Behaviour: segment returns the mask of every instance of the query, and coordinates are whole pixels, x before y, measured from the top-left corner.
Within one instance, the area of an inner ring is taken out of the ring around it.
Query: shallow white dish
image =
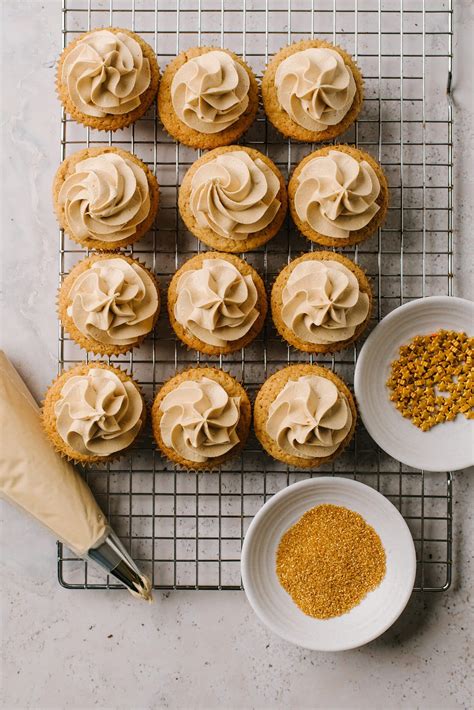
[[[242,580],[248,600],[261,621],[275,633],[298,646],[321,651],[338,651],[356,648],[376,638],[392,625],[404,609],[412,592],[416,571],[416,555],[412,536],[403,518],[390,501],[375,490],[352,479],[321,477],[298,482],[277,493],[263,506],[254,518],[245,536],[241,559]],[[358,513],[377,531],[385,550],[387,559],[386,574],[382,583],[357,606],[345,615],[326,620],[315,619],[302,613],[279,583],[275,568],[277,547],[282,536],[308,509],[321,504],[341,505]]]
[[[416,335],[423,335],[446,329],[465,332],[471,336],[474,329],[474,304],[464,299],[440,296],[416,300],[399,307],[387,316],[377,325],[364,344],[359,354],[355,370],[354,387],[360,415],[369,434],[386,453],[410,467],[433,471],[457,470],[474,465],[474,420],[468,420],[464,415],[458,415],[455,420],[437,425],[427,432],[423,432],[401,415],[389,398],[389,391],[385,384],[389,376],[391,362],[397,358],[400,346],[407,343]]]

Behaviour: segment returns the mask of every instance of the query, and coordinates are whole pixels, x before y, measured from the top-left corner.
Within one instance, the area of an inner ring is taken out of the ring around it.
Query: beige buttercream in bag
[[[78,472],[55,452],[42,429],[39,407],[24,383],[4,353],[0,350],[0,497],[7,500],[40,522],[80,557],[84,557],[99,565],[123,585],[134,596],[148,601],[152,601],[151,582],[139,569],[115,533],[110,527],[86,483]]]
[[[44,434],[39,416],[40,410],[28,389],[4,353],[0,352],[0,495],[38,520],[79,556],[84,556],[90,548],[96,547],[105,537],[108,532],[107,521],[95,500],[87,484],[76,470],[56,453]]]

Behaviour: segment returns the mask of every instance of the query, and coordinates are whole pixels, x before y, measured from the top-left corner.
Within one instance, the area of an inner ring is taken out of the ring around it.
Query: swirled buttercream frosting
[[[376,200],[380,192],[380,185],[377,175],[369,163],[365,160],[358,161],[351,155],[332,149],[328,155],[316,157],[306,163],[297,178],[298,183],[294,200],[294,206],[300,220],[309,224],[312,229],[323,235],[334,238],[348,238],[351,232],[363,229],[372,219],[379,209]]]
[[[306,459],[325,457],[334,453],[350,431],[352,423],[352,413],[346,398],[331,380],[317,375],[307,375],[288,382],[270,405],[266,428],[268,434],[286,454]]]
[[[203,377],[199,380],[182,381],[178,386],[165,396],[160,405],[161,412],[160,429],[164,444],[184,459],[200,463],[222,456],[231,450],[240,441],[236,431],[240,415],[240,397],[230,396],[220,384],[209,378]]]
[[[101,368],[92,368],[85,374],[70,376],[61,389],[60,396],[55,405],[56,424],[59,435],[74,451],[84,455],[109,456],[126,448],[132,443],[140,430],[143,419],[143,402],[140,394],[132,382],[128,381],[123,382],[114,372]]]
[[[224,51],[214,50],[188,60],[177,70],[171,85],[171,97],[174,110],[181,121],[194,130],[207,134],[217,133],[234,124],[247,109],[249,102],[248,94],[250,85],[249,77],[244,67]]]
[[[84,37],[66,54],[62,67],[62,83],[67,86],[70,99],[76,108],[85,115],[101,118],[110,115],[122,115],[131,111],[140,105],[140,97],[150,86],[151,76],[149,60],[144,56],[140,44],[132,37],[122,32],[114,33],[105,29],[89,33]]]
[[[200,340],[208,344],[223,347],[238,340],[247,334],[259,315],[256,305],[258,298],[258,293],[251,275],[243,275],[234,265],[223,259],[204,259],[201,268],[185,271],[180,278],[177,285],[177,297],[174,309],[175,318],[182,326]]]
[[[328,344],[349,339],[353,336],[358,325],[365,321],[369,310],[369,296],[360,290],[359,283],[355,275],[344,265],[337,261],[329,260],[305,260],[296,265],[292,271],[282,291],[282,303],[281,314],[283,322],[302,341],[317,344]]]
[[[275,75],[275,84],[280,105],[296,124],[308,130],[321,132],[334,125],[340,123],[352,106],[356,90],[356,84],[351,70],[337,51],[330,48],[320,47],[307,49],[293,53],[280,63]]]
[[[79,161],[75,166],[75,170],[64,182],[59,193],[59,203],[64,207],[64,217],[70,232],[79,239],[89,239],[105,242],[117,242],[127,239],[135,234],[138,226],[148,217],[151,204],[147,177],[143,169],[133,161],[117,153],[104,153]]]
[[[276,216],[281,204],[277,196],[280,189],[280,182],[274,173],[260,158],[252,159],[247,152],[236,150],[220,154],[214,159],[201,165],[192,177],[191,186],[190,207],[199,227],[211,229],[220,236],[237,240],[245,240],[247,236],[266,228]]]
[[[80,332],[87,337],[102,344],[122,346],[130,345],[152,330],[155,316],[158,306],[158,298],[156,286],[147,271],[137,264],[132,264],[119,257],[97,260],[76,278],[69,292],[70,303],[67,312]]]

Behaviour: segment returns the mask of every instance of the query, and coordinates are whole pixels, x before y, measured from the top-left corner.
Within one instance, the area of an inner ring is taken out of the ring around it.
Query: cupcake
[[[342,145],[335,145],[322,148],[306,156],[295,168],[288,185],[291,215],[297,227],[307,238],[324,246],[341,247],[357,244],[371,236],[381,225],[386,217],[388,206],[388,187],[386,178],[380,165],[368,154],[352,146]]]
[[[187,469],[209,470],[217,467],[238,453],[243,447],[248,436],[251,420],[251,406],[244,388],[230,375],[222,370],[211,367],[197,367],[181,372],[166,382],[156,396],[152,409],[152,425],[154,437],[161,452],[171,461]]]
[[[271,239],[279,230],[284,220],[287,208],[287,199],[285,183],[280,171],[270,159],[255,149],[236,145],[218,148],[205,154],[194,163],[185,175],[179,193],[178,204],[180,213],[188,229],[199,239],[213,249],[234,253],[244,252],[259,247]]]
[[[289,263],[279,274],[274,283],[271,296],[271,305],[274,324],[279,333],[289,344],[302,351],[323,353],[337,351],[349,346],[361,335],[369,323],[372,309],[372,289],[364,272],[351,260],[337,253],[322,251],[305,254]]]
[[[196,148],[210,149],[236,142],[254,121],[258,108],[258,85],[252,70],[243,60],[231,51],[209,47],[196,47],[187,50],[171,61],[164,72],[158,95],[158,108],[161,121],[165,129],[173,138],[186,145]]]
[[[120,254],[95,254],[77,263],[64,280],[60,289],[58,299],[58,313],[63,326],[76,343],[88,351],[108,356],[123,354],[138,346],[153,329],[159,315],[160,299],[158,283],[153,274],[144,266],[134,259]]]
[[[64,49],[59,59],[56,82],[58,95],[67,113],[77,122],[98,130],[116,130],[130,125],[143,115],[152,103],[158,88],[160,74],[154,51],[140,36],[129,30],[109,27],[92,30],[81,35]]]
[[[363,102],[363,81],[359,70],[352,58],[344,50],[323,40],[314,39],[297,42],[280,50],[269,63],[262,80],[262,95],[265,111],[269,120],[284,136],[305,142],[318,142],[331,140],[348,129],[358,116]]]
[[[257,272],[248,264],[234,255],[214,252],[207,252],[196,255],[189,260],[176,272],[171,281],[168,292],[168,311],[171,324],[178,338],[189,347],[211,355],[227,354],[242,348],[249,344],[258,334],[263,326],[267,310],[267,302],[264,284]]]
[[[42,412],[44,430],[58,452],[69,459],[83,464],[105,462],[119,457],[131,446],[144,426],[146,415],[146,407],[138,385],[123,370],[98,362],[78,365],[60,375],[46,392]]]
[[[296,364],[281,369],[268,378],[257,394],[254,409],[254,427],[256,435],[263,447],[273,458],[293,466],[303,468],[315,468],[336,458],[348,444],[354,434],[357,415],[355,404],[349,389],[340,378],[325,367],[308,364]]]
[[[156,178],[144,163],[131,153],[115,147],[89,148],[77,152],[65,159],[58,169],[53,184],[53,202],[59,223],[69,237],[86,248],[102,250],[116,250],[134,243],[151,228],[158,208],[159,190]]]

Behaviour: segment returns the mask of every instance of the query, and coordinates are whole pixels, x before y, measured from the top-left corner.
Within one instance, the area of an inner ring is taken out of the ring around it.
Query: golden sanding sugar
[[[385,552],[379,537],[373,528],[358,514],[344,507],[327,504],[311,508],[282,536],[277,552],[276,570],[280,583],[300,609],[307,615],[321,619],[326,619],[344,614],[360,603],[367,593],[376,588],[384,578],[386,567]]]

